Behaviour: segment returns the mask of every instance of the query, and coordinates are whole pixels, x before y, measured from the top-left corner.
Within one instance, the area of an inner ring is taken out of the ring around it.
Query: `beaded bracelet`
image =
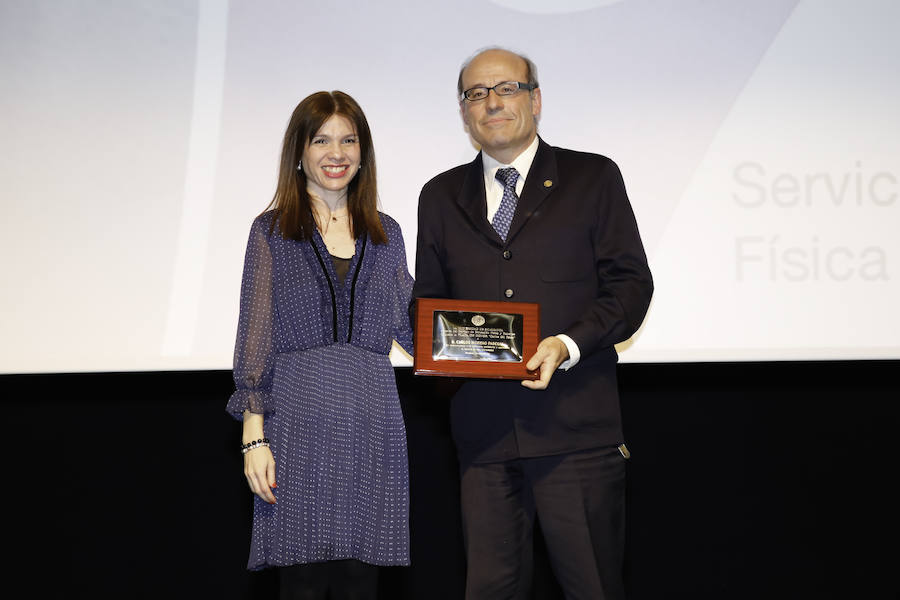
[[[244,454],[253,449],[263,446],[270,447],[270,442],[268,438],[262,438],[257,440],[246,443],[241,445],[241,453]]]
[[[253,440],[247,443],[241,444],[241,449],[249,448],[252,446],[270,442],[269,438],[265,437],[257,440]]]

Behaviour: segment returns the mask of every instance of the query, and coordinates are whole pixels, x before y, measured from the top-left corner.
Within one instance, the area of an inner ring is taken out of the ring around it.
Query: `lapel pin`
[[[543,186],[546,188],[550,188],[553,184],[553,181],[548,179],[543,182]]]

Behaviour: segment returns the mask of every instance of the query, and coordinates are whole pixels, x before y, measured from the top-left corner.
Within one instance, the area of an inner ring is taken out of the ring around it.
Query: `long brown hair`
[[[356,130],[360,146],[360,169],[348,186],[347,200],[350,217],[351,235],[356,239],[367,234],[373,243],[382,244],[388,241],[378,215],[377,204],[376,167],[371,133],[363,111],[352,97],[342,91],[322,92],[312,94],[301,101],[294,110],[284,136],[277,187],[273,198],[266,210],[273,209],[283,237],[298,240],[310,239],[316,226],[312,211],[311,200],[306,188],[307,180],[305,173],[298,166],[305,148],[328,119],[336,114],[348,119]]]

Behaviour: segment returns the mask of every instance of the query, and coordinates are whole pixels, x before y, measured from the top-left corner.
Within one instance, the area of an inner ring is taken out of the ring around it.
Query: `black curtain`
[[[632,452],[628,475],[626,582],[631,599],[898,598],[898,496],[894,489],[898,470],[897,429],[900,424],[899,361],[706,364],[623,364],[619,369],[627,441]],[[251,499],[243,479],[238,424],[223,412],[232,387],[230,371],[0,376],[6,419],[7,555],[8,580],[25,582],[34,597],[153,598],[274,598],[276,581],[271,572],[246,573]],[[413,377],[407,368],[396,373],[407,424],[411,475],[412,567],[381,570],[381,597],[393,599],[461,599],[465,568],[459,527],[457,469],[447,418],[449,389],[440,379]],[[538,535],[534,598],[561,598]]]

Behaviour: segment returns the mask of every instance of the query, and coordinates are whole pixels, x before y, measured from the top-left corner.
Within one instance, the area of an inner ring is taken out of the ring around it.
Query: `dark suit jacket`
[[[516,381],[467,380],[458,390],[451,404],[452,429],[463,462],[493,462],[519,457],[543,456],[623,443],[616,377],[617,354],[613,345],[630,337],[639,327],[648,308],[653,288],[647,261],[618,166],[607,157],[552,147],[541,140],[523,189],[505,244],[486,220],[486,204],[481,153],[473,162],[438,175],[423,187],[419,201],[418,236],[414,296],[540,303],[542,338],[563,332],[573,339],[581,351],[581,361],[569,371],[556,371],[546,391],[531,391]]]

